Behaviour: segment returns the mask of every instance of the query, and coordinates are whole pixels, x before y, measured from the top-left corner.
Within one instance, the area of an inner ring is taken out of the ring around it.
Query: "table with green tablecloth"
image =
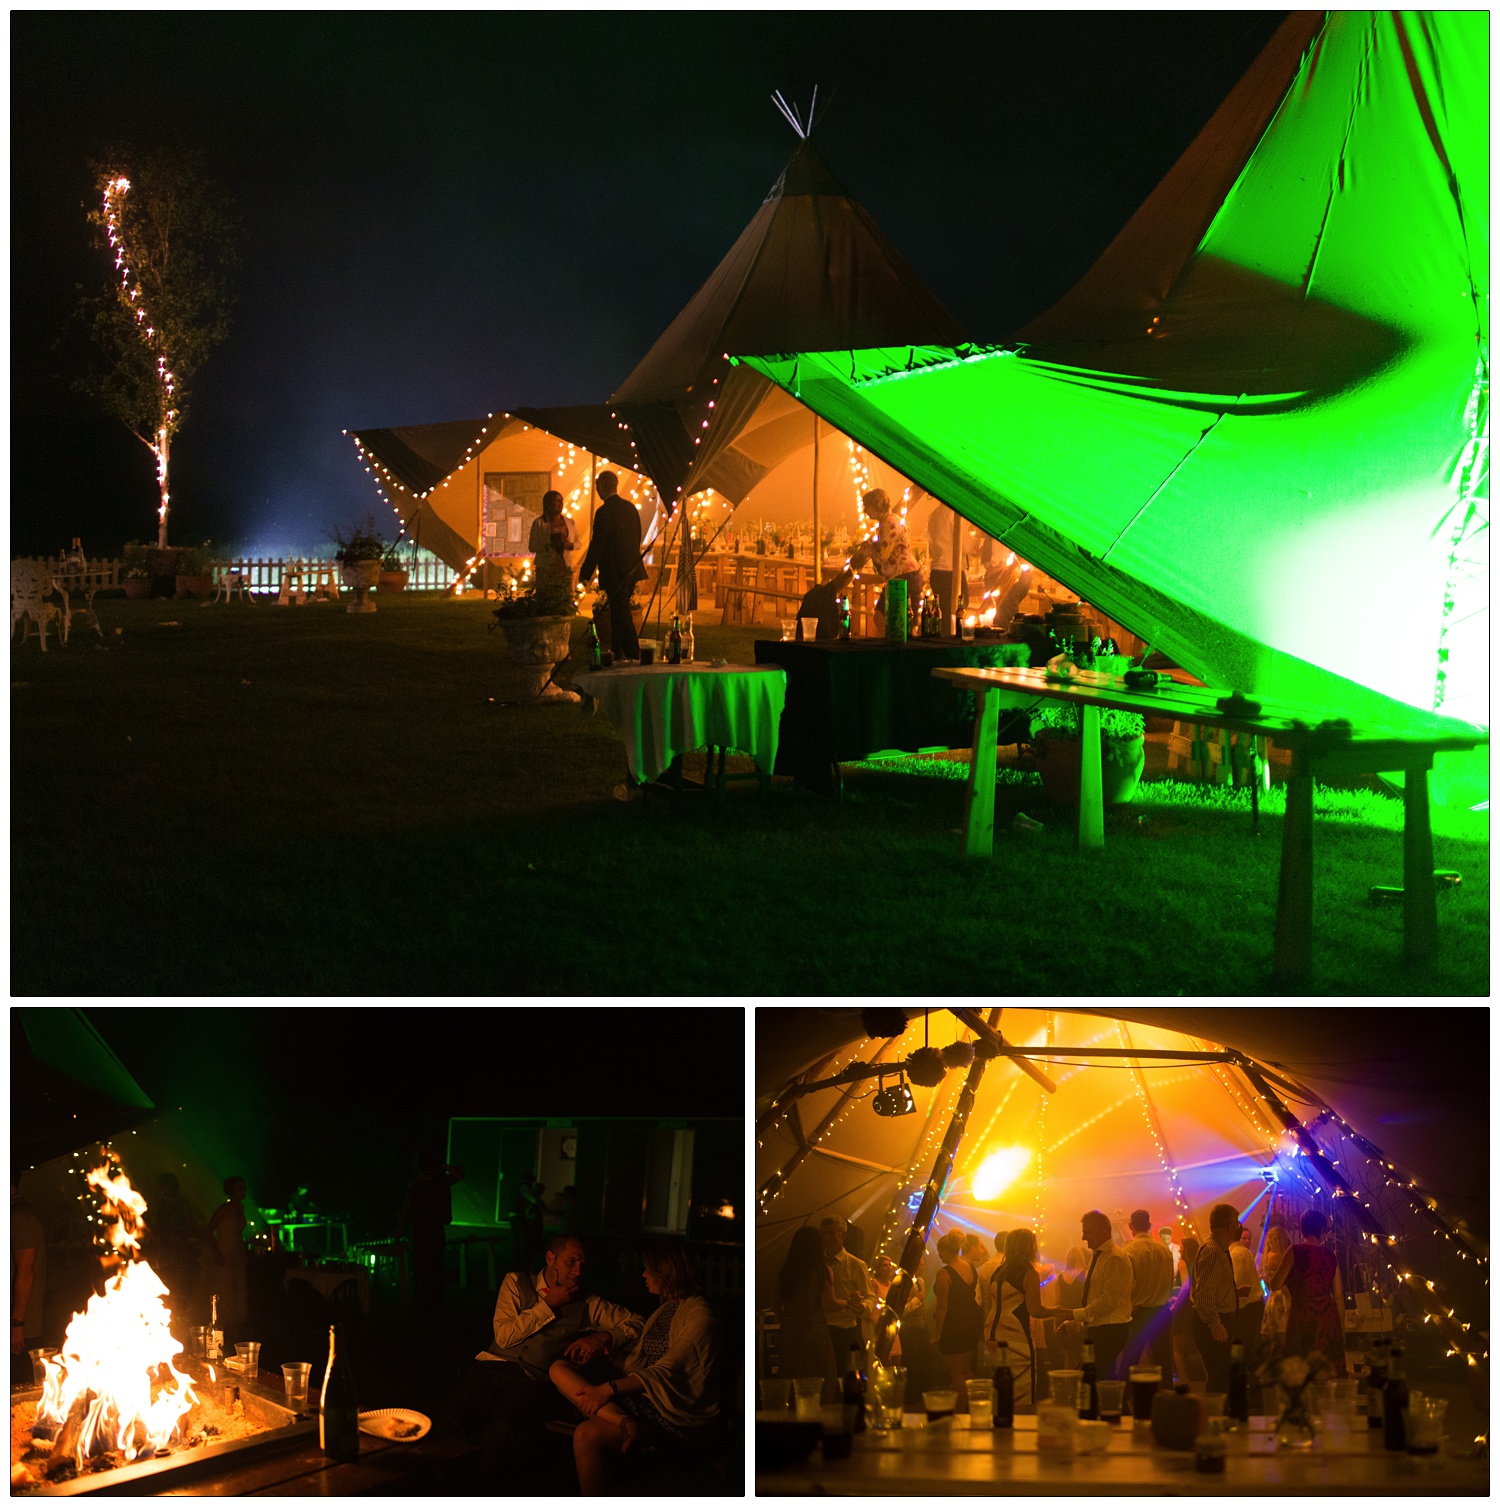
[[[786,674],[773,666],[695,664],[626,665],[574,675],[573,686],[594,701],[621,733],[631,778],[639,785],[653,782],[670,769],[683,753],[705,747],[712,751],[731,749],[750,755],[761,773],[768,778],[776,765],[779,727],[785,696]]]
[[[776,771],[811,789],[833,794],[838,784],[837,766],[882,751],[969,747],[972,741],[976,703],[972,693],[933,678],[933,671],[942,668],[1020,666],[1029,662],[1029,648],[1022,643],[916,639],[899,645],[872,638],[813,642],[756,641],[756,664],[780,664],[787,672],[786,705],[782,716]],[[1023,716],[1008,721],[1002,741],[1025,739],[1029,725]]]

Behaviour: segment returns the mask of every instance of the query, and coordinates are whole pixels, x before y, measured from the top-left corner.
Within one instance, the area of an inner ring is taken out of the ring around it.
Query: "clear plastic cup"
[[[797,622],[797,618],[784,618],[779,620],[782,641],[795,641]]]
[[[308,1393],[311,1363],[305,1362],[283,1363],[282,1369],[287,1406],[297,1413],[306,1411],[308,1403]]]
[[[969,1426],[971,1430],[988,1430],[993,1428],[993,1409],[994,1395],[993,1384],[988,1378],[971,1378],[965,1382],[969,1416]]]
[[[1408,1455],[1417,1458],[1437,1456],[1442,1439],[1447,1400],[1438,1398],[1414,1396],[1404,1414]]]
[[[820,1421],[822,1414],[822,1395],[825,1381],[822,1377],[793,1378],[792,1387],[795,1399],[795,1415],[798,1421]]]
[[[815,617],[802,617],[800,621],[802,632],[802,642],[813,642],[816,638],[819,619]]]
[[[1227,1401],[1227,1394],[1217,1393],[1204,1393],[1205,1418],[1209,1419],[1225,1416],[1225,1409]]]
[[[1097,1382],[1101,1420],[1115,1425],[1120,1423],[1123,1412],[1123,1399],[1126,1383],[1118,1380],[1104,1380]]]
[[[762,1405],[765,1411],[776,1413],[784,1413],[790,1405],[792,1384],[789,1378],[763,1378],[760,1382]]]
[[[261,1342],[242,1342],[235,1347],[235,1356],[239,1367],[247,1377],[253,1377],[257,1374]]]

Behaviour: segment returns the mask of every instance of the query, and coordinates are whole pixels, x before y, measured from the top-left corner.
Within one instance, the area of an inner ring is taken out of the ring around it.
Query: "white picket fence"
[[[209,570],[215,579],[239,571],[245,576],[248,588],[252,593],[271,595],[279,594],[283,572],[292,566],[303,571],[316,556],[299,557],[227,558],[213,561]],[[76,581],[81,574],[87,577],[86,584],[100,590],[118,588],[123,580],[124,565],[121,559],[100,559],[84,560],[81,572],[77,562],[63,557],[15,557],[34,560],[55,574],[66,574]],[[441,560],[428,555],[409,565],[408,591],[443,591],[457,579],[458,573]]]

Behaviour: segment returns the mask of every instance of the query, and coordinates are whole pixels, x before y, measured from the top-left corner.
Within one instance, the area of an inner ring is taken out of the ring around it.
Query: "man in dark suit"
[[[639,641],[629,609],[634,586],[647,575],[641,561],[642,532],[639,514],[634,505],[618,494],[618,476],[605,470],[596,477],[595,489],[600,501],[593,520],[591,538],[580,569],[579,582],[588,582],[597,569],[599,584],[608,601],[611,630],[611,648],[616,660],[639,658]]]

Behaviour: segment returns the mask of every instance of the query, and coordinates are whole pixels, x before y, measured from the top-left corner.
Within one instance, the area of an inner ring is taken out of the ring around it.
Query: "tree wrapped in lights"
[[[74,386],[97,400],[151,451],[156,464],[158,491],[158,548],[167,547],[171,442],[181,427],[193,380],[206,358],[228,333],[238,230],[231,204],[209,181],[198,154],[182,149],[161,149],[141,154],[118,153],[93,166],[96,198],[87,219],[114,260],[107,292],[83,295],[77,313],[89,332],[92,356]]]

